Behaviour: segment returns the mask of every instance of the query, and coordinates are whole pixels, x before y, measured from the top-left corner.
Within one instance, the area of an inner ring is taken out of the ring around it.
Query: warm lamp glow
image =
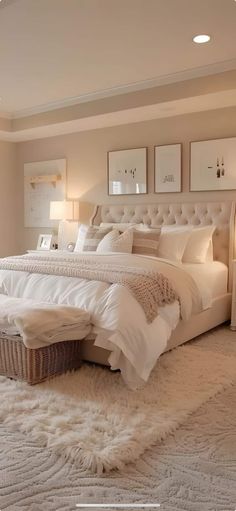
[[[66,201],[51,201],[50,204],[50,219],[53,220],[71,220],[75,221],[79,219],[79,203],[76,201],[64,200]]]

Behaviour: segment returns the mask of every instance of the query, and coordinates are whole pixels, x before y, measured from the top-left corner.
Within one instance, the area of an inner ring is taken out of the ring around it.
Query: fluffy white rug
[[[34,387],[0,377],[1,404],[0,417],[1,421],[12,429],[23,432],[43,446],[49,447],[56,452],[72,460],[85,469],[89,469],[95,472],[122,468],[125,464],[135,461],[144,451],[173,431],[194,411],[206,401],[231,384],[236,377],[235,359],[220,353],[204,349],[199,346],[184,346],[162,356],[157,365],[147,385],[141,390],[134,392],[126,388],[119,374],[98,367],[84,366],[76,373],[68,374]]]

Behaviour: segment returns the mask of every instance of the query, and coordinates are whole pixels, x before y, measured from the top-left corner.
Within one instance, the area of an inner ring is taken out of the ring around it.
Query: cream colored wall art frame
[[[66,195],[66,159],[58,159],[56,160],[41,161],[26,163],[24,165],[24,227],[35,228],[50,228],[57,227],[59,221],[50,220],[50,202],[55,201],[64,200]]]
[[[180,143],[176,144],[171,144],[159,146],[154,146],[154,158],[155,170],[154,177],[155,181],[154,186],[155,193],[162,193],[181,192],[181,161],[182,147]]]
[[[191,149],[190,160],[190,191],[209,191],[232,190],[236,189],[236,137],[228,138],[191,142],[190,149]]]

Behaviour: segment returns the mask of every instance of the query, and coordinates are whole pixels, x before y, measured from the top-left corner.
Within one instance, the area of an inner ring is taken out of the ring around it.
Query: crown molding
[[[66,107],[97,100],[128,93],[147,89],[173,83],[176,83],[187,80],[211,75],[236,69],[236,58],[222,62],[218,62],[205,66],[190,69],[168,75],[163,75],[163,76],[141,81],[119,86],[90,93],[60,100],[30,108],[22,109],[12,113],[5,112],[5,116],[12,119],[18,119]]]
[[[219,104],[221,109],[225,108],[236,107],[236,89],[223,91],[171,101],[153,105],[149,105],[116,112],[112,112],[54,124],[19,130],[14,132],[0,131],[0,140],[12,142],[21,142],[75,133],[82,131],[87,131],[107,128],[157,119],[172,118],[177,116],[213,110],[219,110]]]

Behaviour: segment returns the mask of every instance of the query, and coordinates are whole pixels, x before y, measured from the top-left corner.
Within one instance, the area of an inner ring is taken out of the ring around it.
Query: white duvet
[[[91,315],[93,326],[93,333],[97,334],[95,344],[111,351],[109,362],[112,369],[120,369],[125,380],[130,387],[135,388],[143,381],[147,381],[157,359],[164,350],[172,331],[176,326],[181,316],[185,321],[194,313],[198,313],[204,308],[202,294],[191,275],[183,269],[182,265],[156,258],[127,254],[92,254],[87,252],[83,256],[103,263],[112,262],[129,266],[152,269],[161,272],[169,278],[180,299],[172,304],[160,307],[158,315],[152,323],[148,324],[143,310],[127,288],[120,285],[69,277],[51,275],[33,274],[26,272],[18,271],[0,270],[0,292],[15,297],[29,298],[37,300],[80,307],[88,311]],[[75,260],[76,253],[69,256]]]

